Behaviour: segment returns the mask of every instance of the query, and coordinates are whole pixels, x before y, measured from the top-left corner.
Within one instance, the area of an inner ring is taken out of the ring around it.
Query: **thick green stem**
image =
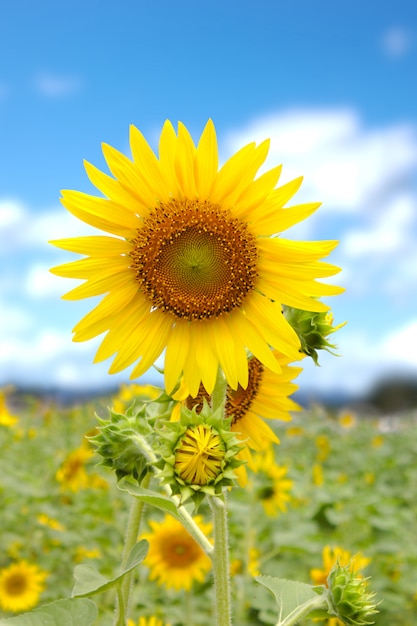
[[[125,540],[122,556],[121,565],[121,570],[124,571],[127,565],[128,559],[131,552],[137,541],[140,525],[143,513],[144,503],[134,498],[131,505],[126,529]],[[126,622],[126,616],[128,615],[132,582],[132,572],[128,572],[124,577],[121,583],[118,593],[118,598],[116,615],[115,626],[125,626]],[[147,474],[142,482],[142,486],[146,488],[149,484],[151,474]]]
[[[209,497],[209,500],[213,516],[214,540],[214,550],[212,558],[215,594],[216,626],[231,626],[232,622],[231,615],[230,580],[229,550],[228,545],[228,528],[226,500],[218,497]]]

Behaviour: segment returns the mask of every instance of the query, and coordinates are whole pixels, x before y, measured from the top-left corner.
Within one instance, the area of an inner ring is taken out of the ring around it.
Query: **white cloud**
[[[393,254],[403,253],[406,248],[413,249],[415,245],[415,238],[414,227],[417,227],[417,199],[409,194],[397,195],[387,207],[383,207],[378,216],[374,214],[370,224],[364,227],[348,231],[344,235],[340,250],[348,256],[357,258],[371,256],[375,259],[376,255],[380,255],[385,258]]]
[[[98,231],[72,216],[69,212],[59,205],[54,209],[49,209],[38,212],[32,210],[19,200],[5,198],[0,201],[0,235],[3,243],[0,249],[0,255],[5,255],[23,248],[26,250],[40,248],[51,251],[55,249],[48,244],[48,240],[70,237],[85,236],[99,233]]]
[[[60,75],[44,71],[37,74],[34,78],[34,85],[36,90],[43,96],[51,98],[62,98],[72,95],[80,90],[82,83],[80,77],[74,76],[68,76]]]
[[[351,109],[339,110],[324,110],[295,110],[259,118],[240,130],[230,134],[226,141],[229,153],[254,140],[259,142],[267,138],[272,139],[268,163],[283,163],[283,177],[286,181],[301,175],[305,176],[302,189],[297,198],[323,201],[322,211],[340,211],[350,213],[359,212],[374,206],[400,185],[417,164],[417,127],[405,124],[371,130],[365,129],[357,113]]]
[[[399,58],[405,56],[410,50],[412,46],[412,37],[409,31],[400,27],[392,27],[383,34],[382,39],[382,47],[387,56],[394,58]]]
[[[53,274],[49,270],[51,265],[36,263],[30,267],[23,283],[23,288],[26,294],[32,298],[41,298],[54,296],[59,297],[66,292],[80,284],[80,281],[69,279],[63,279]]]

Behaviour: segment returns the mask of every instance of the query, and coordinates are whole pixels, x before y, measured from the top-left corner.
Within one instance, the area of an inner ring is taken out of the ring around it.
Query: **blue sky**
[[[323,201],[323,206],[313,218],[288,232],[294,238],[339,239],[341,243],[330,260],[344,268],[337,281],[347,288],[346,294],[330,300],[337,323],[348,319],[348,325],[335,336],[341,358],[323,356],[321,369],[308,364],[298,383],[305,389],[363,391],[388,372],[417,373],[417,7],[414,0],[350,2],[323,0],[193,1],[73,0],[69,2],[16,0],[3,3],[0,12],[0,263],[0,383],[56,385],[67,387],[101,387],[127,380],[129,375],[108,376],[108,364],[92,365],[98,342],[71,343],[71,327],[92,307],[92,301],[66,302],[59,298],[73,282],[50,275],[47,268],[74,258],[47,245],[47,239],[87,233],[88,229],[65,211],[58,201],[61,188],[95,193],[83,171],[83,158],[104,169],[101,141],[127,152],[129,123],[137,125],[155,148],[164,119],[184,121],[196,140],[210,116],[216,125],[222,161],[247,142],[272,138],[268,167],[283,163],[282,181],[305,175],[297,201]]]

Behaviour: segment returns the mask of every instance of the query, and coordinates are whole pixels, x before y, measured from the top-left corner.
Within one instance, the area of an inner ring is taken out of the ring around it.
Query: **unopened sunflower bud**
[[[330,572],[327,582],[328,584],[330,608],[333,614],[337,616],[342,622],[348,626],[367,626],[374,623],[373,616],[378,612],[376,607],[375,598],[375,594],[368,589],[368,579],[362,577],[354,570],[352,570],[352,564],[350,563],[342,567],[337,563]]]
[[[200,414],[182,405],[179,421],[167,423],[165,431],[161,433],[161,445],[157,452],[161,455],[161,460],[157,465],[161,470],[159,476],[164,484],[168,484],[174,494],[180,495],[182,502],[190,498],[198,505],[206,494],[213,495],[221,495],[223,487],[231,486],[236,478],[234,471],[243,463],[235,457],[241,449],[241,443],[230,430],[230,419],[224,419],[222,411],[212,412],[205,400]]]
[[[110,409],[110,420],[99,420],[98,434],[89,439],[96,447],[96,451],[102,458],[101,464],[115,470],[118,479],[130,475],[140,481],[147,471],[149,459],[146,453],[150,448],[148,441],[152,434],[152,429],[147,419],[145,406],[137,413],[131,416],[116,413]]]
[[[333,349],[336,349],[336,345],[331,343],[327,340],[328,337],[346,324],[346,322],[333,327],[333,315],[329,312],[313,312],[301,310],[286,306],[283,306],[283,312],[285,317],[297,334],[301,343],[301,352],[311,357],[316,365],[318,365],[318,355],[317,350],[326,350],[334,355]]]

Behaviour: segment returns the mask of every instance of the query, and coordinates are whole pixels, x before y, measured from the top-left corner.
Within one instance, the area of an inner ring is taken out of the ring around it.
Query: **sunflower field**
[[[249,471],[246,484],[230,490],[229,503],[232,592],[234,623],[240,625],[277,624],[276,607],[271,594],[253,579],[260,574],[318,584],[324,581],[336,557],[342,565],[354,554],[363,575],[368,577],[378,603],[375,625],[410,626],[417,624],[417,544],[414,537],[417,524],[417,504],[415,490],[417,483],[417,421],[414,413],[386,418],[316,407],[298,413],[291,422],[273,426],[281,443],[254,455],[254,471]],[[125,401],[121,393],[114,397],[107,397],[66,409],[33,397],[2,396],[0,420],[1,457],[0,464],[1,529],[0,534],[0,624],[12,624],[16,616],[59,599],[70,598],[75,585],[74,568],[87,564],[108,581],[117,576],[131,496],[117,486],[115,475],[102,465],[88,438],[95,435],[99,418],[108,419],[108,407]],[[142,564],[133,569],[133,589],[128,626],[188,626],[212,623],[213,588],[209,558],[169,513],[149,507],[138,536],[149,541],[149,550]],[[105,585],[94,598],[100,610],[94,624],[105,626],[113,624],[115,589]],[[210,515],[204,500],[194,518],[206,534],[210,534]],[[320,622],[334,626],[342,623],[333,618]],[[319,622],[307,619],[299,623],[307,625]]]

